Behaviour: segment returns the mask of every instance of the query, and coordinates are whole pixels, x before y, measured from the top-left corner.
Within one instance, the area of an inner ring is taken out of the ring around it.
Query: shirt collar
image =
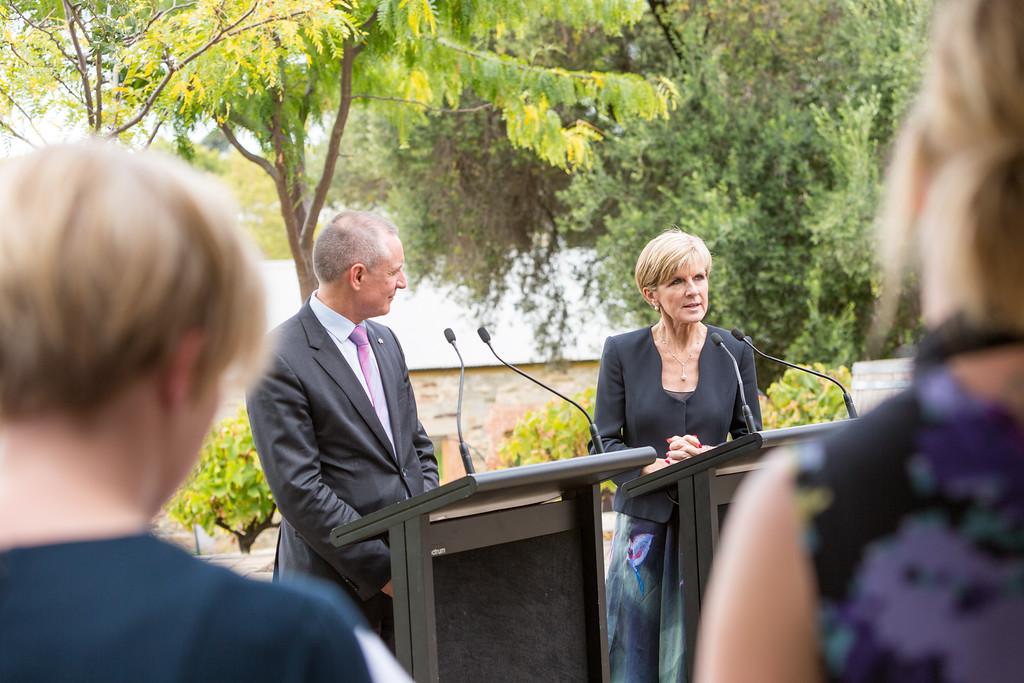
[[[320,323],[334,336],[339,340],[344,341],[348,339],[356,325],[356,324],[329,307],[316,297],[317,292],[315,290],[310,297],[310,306],[312,311]],[[365,328],[365,323],[360,324]]]

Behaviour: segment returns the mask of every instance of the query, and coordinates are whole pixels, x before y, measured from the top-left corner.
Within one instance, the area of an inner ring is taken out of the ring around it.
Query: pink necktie
[[[374,373],[374,366],[370,357],[371,352],[367,333],[364,327],[356,325],[349,337],[356,345],[360,367],[363,375],[371,402],[376,410]]]

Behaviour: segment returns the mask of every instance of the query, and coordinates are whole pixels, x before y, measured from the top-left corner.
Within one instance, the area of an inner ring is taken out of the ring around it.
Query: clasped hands
[[[665,457],[656,460],[642,469],[641,474],[648,474],[681,461],[710,450],[713,446],[703,445],[696,435],[689,434],[681,436],[677,435],[667,438],[668,449]]]

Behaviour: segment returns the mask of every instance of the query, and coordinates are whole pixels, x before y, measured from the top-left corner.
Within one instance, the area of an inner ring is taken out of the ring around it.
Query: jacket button
[[[403,477],[407,477],[407,472],[406,468],[401,469],[401,473]]]

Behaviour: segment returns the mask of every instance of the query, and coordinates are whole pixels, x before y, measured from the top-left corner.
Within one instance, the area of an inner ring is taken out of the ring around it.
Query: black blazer
[[[404,356],[395,334],[387,327],[367,320],[368,334],[381,374],[395,446],[391,445],[367,395],[352,370],[307,303],[299,312],[275,330],[277,351],[269,374],[246,398],[254,441],[268,482],[282,516],[275,570],[278,576],[313,575],[339,583],[364,600],[374,596],[390,578],[390,555],[386,544],[379,539],[338,549],[329,544],[330,529],[438,486],[438,471],[433,447],[420,422]]]
[[[711,334],[717,331],[738,361],[748,403],[754,416],[755,427],[762,428],[752,351],[723,329],[710,326],[699,360],[699,382],[694,394],[684,402],[667,394],[662,386],[662,363],[649,327],[610,337],[606,341],[601,360],[596,396],[595,421],[606,452],[646,446],[652,446],[661,458],[667,453],[667,438],[674,435],[695,434],[704,445],[717,445],[724,442],[730,433],[734,438],[747,432],[742,413],[735,371],[727,354],[710,341]],[[614,509],[619,512],[661,523],[667,522],[673,513],[673,501],[664,493],[653,493],[628,500],[617,494],[614,501]],[[620,485],[640,475],[638,469],[613,478]]]

